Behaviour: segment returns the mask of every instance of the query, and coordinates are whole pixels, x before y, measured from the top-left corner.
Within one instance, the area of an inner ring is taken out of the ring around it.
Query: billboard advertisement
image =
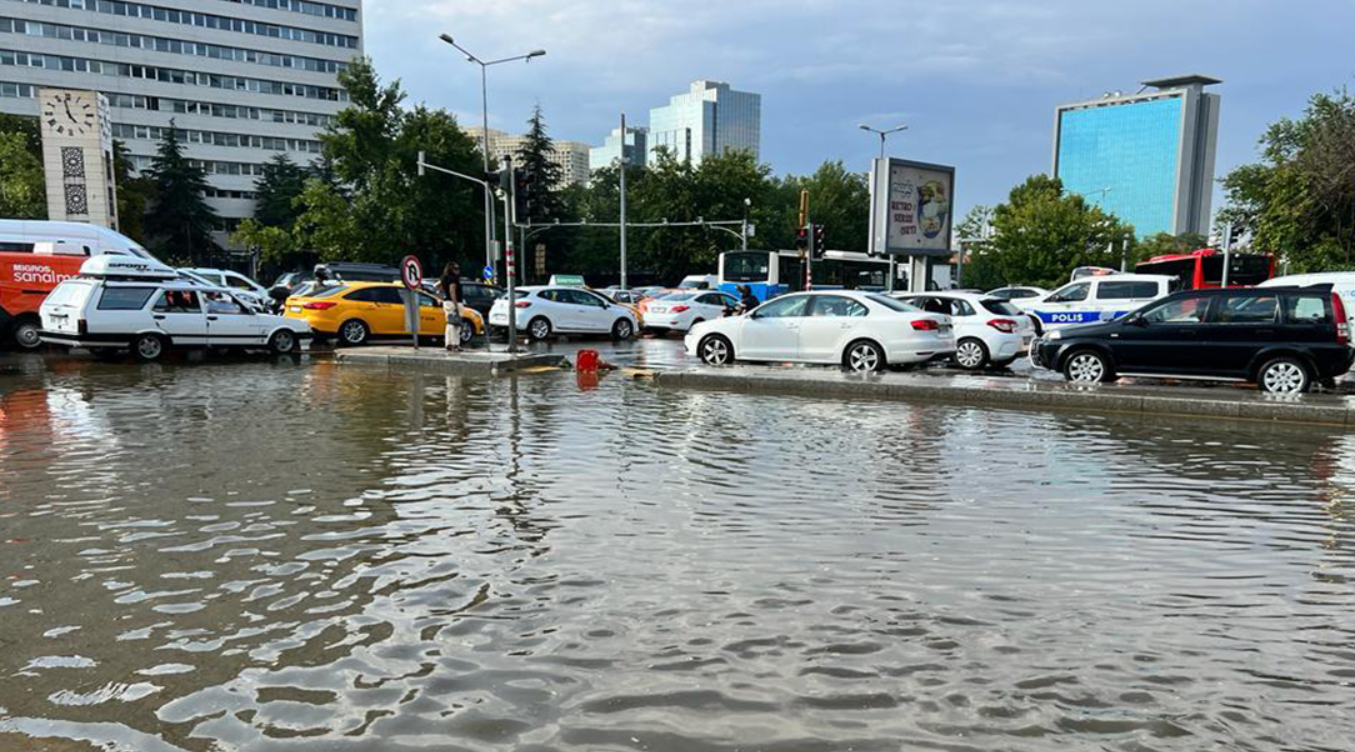
[[[894,159],[876,159],[873,164],[871,176],[872,203],[871,220],[872,233],[871,252],[877,255],[947,256],[951,253],[952,229],[954,214],[954,167]]]

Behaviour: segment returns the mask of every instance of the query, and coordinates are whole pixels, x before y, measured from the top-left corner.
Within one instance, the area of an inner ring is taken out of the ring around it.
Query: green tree
[[[208,187],[204,170],[186,157],[172,118],[169,127],[165,130],[147,175],[154,187],[150,207],[145,216],[145,232],[152,248],[163,258],[185,260],[197,265],[208,259],[219,248],[211,236],[218,216],[203,198]]]
[[[1290,261],[1295,272],[1355,268],[1355,99],[1344,89],[1311,97],[1301,119],[1283,118],[1270,126],[1260,140],[1261,162],[1237,168],[1222,180],[1228,203],[1219,216],[1219,222],[1233,222],[1234,230],[1249,234],[1252,248],[1281,254]]]
[[[122,141],[116,139],[113,143],[113,167],[116,186],[119,232],[143,245],[147,244],[145,229],[145,216],[155,188],[154,182],[148,177],[134,173],[126,146]]]
[[[531,207],[531,217],[516,217],[518,224],[527,224],[532,220],[546,220],[560,218],[565,205],[559,193],[564,176],[562,167],[551,158],[555,151],[554,143],[547,133],[541,108],[536,105],[528,122],[528,128],[521,145],[514,157],[513,166],[535,177],[527,200]]]
[[[798,225],[799,199],[800,189],[809,192],[810,222],[824,226],[825,243],[828,249],[861,252],[866,252],[869,247],[870,192],[867,175],[847,171],[842,161],[825,161],[813,174],[805,177],[785,176],[781,193],[781,217],[778,230],[791,233],[788,237],[778,236],[783,248],[792,247],[795,229]]]
[[[309,170],[296,164],[285,154],[278,154],[264,164],[262,174],[254,183],[256,195],[254,218],[262,226],[289,228],[301,212],[296,200],[303,193]]]
[[[1066,193],[1060,179],[1036,174],[1011,191],[1007,203],[998,205],[994,211],[992,249],[1003,281],[1008,284],[1031,284],[1046,287],[1054,287],[1066,281],[1075,267],[1087,265],[1120,265],[1119,251],[1109,251],[1112,246],[1118,249],[1133,237],[1133,228],[1086,202],[1081,195]]]
[[[966,289],[990,290],[1004,285],[1006,281],[993,246],[991,224],[994,214],[993,206],[975,205],[955,227],[955,242],[964,248],[964,256],[961,286]]]
[[[43,219],[47,218],[45,185],[40,140],[36,118],[0,114],[0,216],[12,218]]]

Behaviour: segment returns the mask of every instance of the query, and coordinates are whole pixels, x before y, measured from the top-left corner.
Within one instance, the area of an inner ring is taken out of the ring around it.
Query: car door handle
[[[797,322],[792,324],[786,324],[786,328],[790,330],[797,330],[801,327]]]
[[[154,314],[156,315],[153,315],[153,319],[158,320],[163,320],[167,317],[164,315],[158,314]]]
[[[218,320],[218,316],[210,315],[206,317],[208,321],[214,321]]]

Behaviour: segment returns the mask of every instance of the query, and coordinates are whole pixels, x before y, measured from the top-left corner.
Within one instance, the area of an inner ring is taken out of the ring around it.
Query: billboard
[[[891,158],[874,160],[871,172],[871,253],[877,255],[950,256],[954,213],[954,167]]]

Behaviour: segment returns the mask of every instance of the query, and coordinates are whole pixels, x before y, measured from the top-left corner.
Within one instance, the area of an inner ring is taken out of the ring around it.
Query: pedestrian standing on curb
[[[443,308],[446,319],[445,332],[445,350],[455,352],[462,351],[460,330],[463,323],[461,311],[463,300],[459,265],[454,262],[449,262],[445,266],[438,285],[443,299]]]

